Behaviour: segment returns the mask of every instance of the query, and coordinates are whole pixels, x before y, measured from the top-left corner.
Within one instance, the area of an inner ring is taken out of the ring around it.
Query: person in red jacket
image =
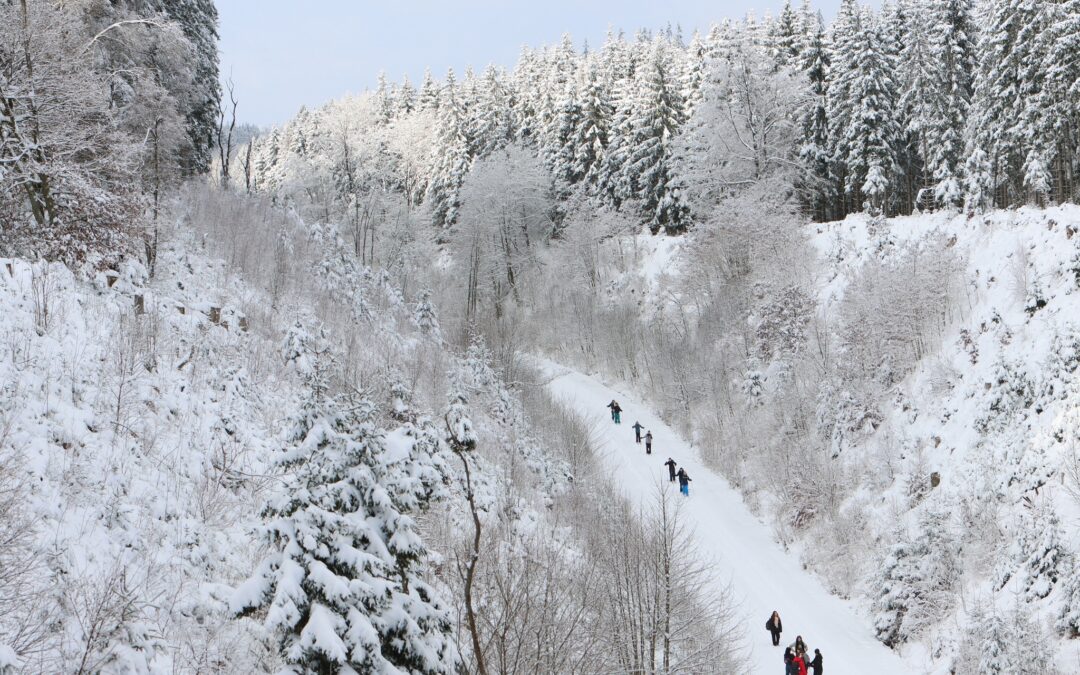
[[[799,675],[808,675],[807,667],[804,655],[798,653],[793,657],[793,662],[797,669]]]

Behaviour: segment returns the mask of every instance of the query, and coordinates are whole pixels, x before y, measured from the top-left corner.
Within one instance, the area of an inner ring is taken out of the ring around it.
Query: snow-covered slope
[[[739,494],[722,478],[704,466],[693,449],[645,405],[591,377],[547,361],[544,365],[552,392],[574,409],[595,411],[602,461],[615,484],[620,486],[628,498],[647,504],[655,498],[658,485],[668,485],[665,461],[670,456],[688,471],[692,481],[685,509],[701,554],[713,562],[717,595],[721,593],[720,585],[729,584],[735,598],[750,652],[747,674],[781,672],[783,648],[801,634],[811,649],[820,649],[831,673],[857,675],[869,673],[907,673],[912,671],[899,657],[875,640],[868,617],[860,616],[850,604],[828,593],[820,582],[775,542],[770,530],[747,510]],[[781,647],[773,647],[764,625],[773,610],[779,611],[784,625]],[[635,443],[631,426],[636,420],[653,432],[653,455],[645,455],[644,446]],[[604,406],[615,398],[623,408],[621,426],[611,423]]]
[[[955,592],[974,598],[972,604],[958,603],[946,622],[926,636],[930,651],[961,651],[970,639],[957,625],[978,631],[982,613],[1006,615],[1018,607],[1033,620],[1032,630],[1067,637],[1078,625],[1080,506],[1078,462],[1080,383],[1076,376],[1080,353],[1080,208],[1069,206],[1001,212],[973,218],[929,215],[893,219],[876,231],[864,217],[820,226],[813,241],[822,254],[825,272],[820,288],[822,310],[836,312],[848,286],[866,264],[908,250],[954,249],[959,262],[954,313],[941,335],[940,345],[921,359],[913,372],[888,393],[881,424],[854,442],[853,451],[896,461],[898,475],[884,493],[865,493],[883,524],[900,513],[900,523],[919,534],[921,517],[930,510],[949,514],[944,522],[954,543],[962,547],[963,576]],[[1060,642],[1058,667],[1075,666],[1080,650],[1075,639]],[[889,525],[878,525],[878,534],[889,534]]]

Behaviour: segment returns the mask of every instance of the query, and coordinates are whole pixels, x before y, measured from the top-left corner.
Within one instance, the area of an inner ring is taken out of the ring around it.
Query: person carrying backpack
[[[766,628],[771,634],[773,646],[779,646],[782,629],[782,622],[777,611],[774,611],[766,624]]]
[[[799,675],[797,666],[794,661],[794,655],[789,646],[785,651],[784,655],[785,671],[785,675]]]
[[[669,475],[669,482],[676,482],[676,467],[677,465],[672,458],[668,457],[670,458],[663,464],[668,467]]]
[[[680,491],[686,496],[688,496],[688,483],[692,481],[683,468],[679,468],[677,475],[680,487]]]
[[[635,442],[640,444],[642,439],[641,433],[644,428],[639,422],[635,421],[635,423],[632,427],[635,433]]]
[[[793,659],[793,663],[797,669],[798,675],[808,675],[805,657],[804,654],[796,653]]]
[[[644,437],[645,443],[646,454],[651,454],[652,446],[652,442],[653,436],[649,430]]]

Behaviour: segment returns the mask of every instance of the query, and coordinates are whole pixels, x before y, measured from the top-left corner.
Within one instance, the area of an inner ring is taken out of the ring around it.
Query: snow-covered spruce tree
[[[846,153],[843,158],[848,176],[845,188],[852,194],[857,205],[875,215],[885,215],[891,190],[895,185],[896,170],[895,151],[898,135],[895,112],[896,90],[894,75],[895,64],[890,59],[884,47],[886,41],[869,9],[862,12],[855,35],[855,49],[847,92],[851,99],[850,126],[840,132],[844,137],[843,143]]]
[[[452,70],[448,75],[439,99],[435,149],[435,164],[427,191],[427,198],[431,203],[431,211],[434,225],[438,227],[450,227],[456,223],[461,204],[460,189],[471,166],[466,121],[458,99]]]
[[[771,24],[769,28],[770,36],[770,50],[774,59],[779,67],[794,67],[800,59],[800,51],[804,42],[801,34],[799,17],[791,5],[790,0],[786,0],[779,16]]]
[[[423,289],[417,295],[412,317],[413,325],[419,330],[421,334],[437,342],[441,342],[442,336],[437,314],[431,298],[431,290]]]
[[[923,630],[944,615],[952,606],[954,590],[960,575],[959,550],[949,524],[949,516],[945,512],[928,510],[919,518],[917,535],[913,539],[905,532],[900,533],[872,583],[874,626],[877,638],[891,648],[916,637]]]
[[[814,218],[820,222],[828,218],[830,185],[829,154],[829,129],[827,112],[828,96],[829,61],[828,36],[821,22],[815,21],[810,35],[801,52],[799,66],[809,83],[809,97],[802,114],[798,153],[801,162],[800,189]]]
[[[589,56],[579,71],[578,89],[581,100],[581,108],[576,127],[573,131],[571,141],[574,154],[570,174],[587,183],[594,190],[599,182],[601,167],[608,142],[609,128],[613,112],[609,89],[604,79],[598,58]]]
[[[850,211],[859,209],[857,205],[852,205],[848,198],[852,191],[849,186],[852,182],[848,168],[848,158],[851,152],[848,130],[853,127],[856,108],[856,101],[852,87],[858,74],[856,59],[858,55],[856,39],[860,28],[860,13],[855,0],[842,0],[836,17],[830,26],[829,43],[829,80],[827,90],[827,113],[829,150],[836,203],[830,215],[835,218],[842,218]]]
[[[894,22],[904,22],[902,27],[893,26],[892,33],[903,31],[903,40],[898,59],[899,72],[898,81],[900,91],[897,112],[901,124],[899,142],[904,188],[911,196],[914,208],[933,207],[932,180],[926,159],[931,153],[931,141],[939,100],[935,99],[938,75],[937,64],[931,58],[933,27],[930,22],[930,10],[926,3],[897,5]]]
[[[999,584],[1004,585],[1012,576],[1012,569],[1017,572],[1019,584],[1017,588],[1029,602],[1047,597],[1061,580],[1073,572],[1072,560],[1062,541],[1060,522],[1052,505],[1048,500],[1042,500],[1037,504],[1023,510],[1016,522],[1013,537],[1014,543],[998,579]]]
[[[515,134],[511,95],[503,73],[492,65],[488,65],[477,84],[476,101],[470,112],[468,123],[469,127],[468,136],[472,143],[472,155],[477,158],[483,158],[513,141]]]
[[[1061,586],[1061,594],[1062,598],[1060,608],[1055,619],[1055,627],[1062,633],[1071,638],[1080,637],[1080,571],[1076,563],[1076,552],[1070,551],[1066,553],[1069,568],[1063,579]]]
[[[929,153],[923,156],[934,182],[934,197],[938,204],[947,207],[956,207],[962,205],[964,193],[962,183],[964,152],[964,132],[974,85],[973,78],[976,66],[975,51],[975,29],[972,23],[970,0],[946,0],[932,5],[932,25],[930,55],[937,74],[932,83],[931,92],[934,110],[929,129]]]
[[[622,167],[621,180],[631,195],[641,201],[642,214],[653,233],[663,229],[669,233],[677,233],[685,230],[691,222],[691,215],[683,194],[684,189],[672,166],[672,143],[684,119],[683,102],[680,95],[677,75],[667,45],[657,40],[635,78],[635,100],[619,131],[623,139],[626,160]]]
[[[288,673],[456,673],[458,658],[447,611],[437,593],[423,578],[427,553],[408,512],[423,507],[432,494],[441,463],[427,464],[438,451],[438,436],[413,426],[387,436],[372,423],[374,407],[366,401],[338,397],[330,394],[332,361],[326,341],[296,325],[289,333],[283,350],[287,361],[302,377],[305,392],[276,463],[285,473],[282,486],[265,504],[263,534],[271,550],[250,579],[237,588],[231,607],[240,616],[264,611],[264,627],[276,639]]]

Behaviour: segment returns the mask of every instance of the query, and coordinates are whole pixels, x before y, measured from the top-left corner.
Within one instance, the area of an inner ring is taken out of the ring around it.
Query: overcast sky
[[[695,28],[705,32],[709,25],[725,17],[737,18],[752,10],[760,18],[766,11],[777,14],[784,0],[512,0],[379,0],[216,0],[220,18],[222,80],[233,77],[239,102],[238,119],[264,126],[284,122],[302,105],[315,106],[344,94],[373,88],[380,70],[396,82],[406,74],[418,85],[427,66],[440,79],[450,66],[460,73],[469,64],[479,71],[489,63],[512,67],[523,43],[534,46],[558,41],[564,32],[570,32],[579,48],[584,41],[599,47],[609,26],[620,28],[631,35],[639,28],[662,28],[669,23],[682,26],[687,39]],[[820,0],[814,3],[828,19],[835,13],[840,0]]]

